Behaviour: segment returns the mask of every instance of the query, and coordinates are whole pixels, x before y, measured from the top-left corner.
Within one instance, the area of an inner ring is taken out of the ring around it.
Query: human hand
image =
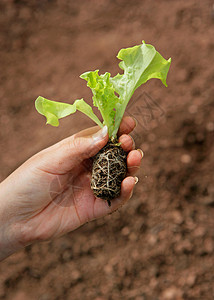
[[[122,120],[119,132],[119,141],[124,150],[129,152],[127,157],[128,175],[123,181],[121,187],[121,196],[113,200],[110,208],[106,201],[95,197],[90,187],[91,159],[108,141],[108,136],[106,127],[102,130],[97,126],[82,131],[40,152],[32,157],[21,166],[4,181],[0,184],[0,259],[5,257],[23,247],[36,241],[44,241],[62,235],[75,229],[85,223],[97,218],[102,217],[114,211],[124,204],[131,196],[135,183],[135,179],[133,176],[139,168],[142,155],[140,151],[134,150],[134,143],[132,139],[128,134],[135,128],[135,122],[131,117],[127,117]]]

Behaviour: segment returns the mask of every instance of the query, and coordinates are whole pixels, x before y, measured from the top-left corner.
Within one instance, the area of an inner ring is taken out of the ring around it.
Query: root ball
[[[92,178],[91,183],[91,187],[96,197],[98,197],[108,201],[109,207],[111,204],[111,200],[119,196],[121,189],[121,181],[125,178],[127,170],[126,160],[127,156],[126,152],[122,148],[122,147],[117,145],[110,141],[109,141],[104,148],[99,151],[93,159]]]

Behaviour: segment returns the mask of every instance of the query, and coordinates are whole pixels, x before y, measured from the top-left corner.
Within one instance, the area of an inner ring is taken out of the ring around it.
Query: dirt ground
[[[90,223],[59,239],[49,242],[36,244],[8,258],[0,264],[0,299],[24,300],[91,299],[95,300],[114,299],[159,300],[214,300],[214,105],[214,0],[192,0],[155,1],[143,0],[93,0],[89,1],[49,0],[0,0],[0,180],[2,180],[23,162],[38,151],[82,129],[92,125],[91,121],[78,113],[72,117],[61,121],[59,129],[44,125],[46,120],[35,111],[34,101],[40,94],[50,99],[71,102],[82,97],[91,104],[91,93],[79,76],[83,71],[99,68],[101,72],[110,71],[114,76],[119,70],[116,55],[121,48],[140,44],[142,40],[154,45],[165,58],[173,57],[168,79],[168,89],[157,80],[151,80],[137,91],[127,111],[138,119],[138,127],[134,133],[137,145],[144,150],[145,155],[133,197],[120,211],[103,219]]]

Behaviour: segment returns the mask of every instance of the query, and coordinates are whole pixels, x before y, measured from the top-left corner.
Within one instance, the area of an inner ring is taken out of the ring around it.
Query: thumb
[[[44,170],[51,173],[58,174],[64,174],[70,171],[84,160],[93,156],[96,154],[104,147],[108,140],[108,129],[106,125],[103,128],[97,131],[98,127],[90,128],[82,131],[72,136],[67,138],[52,146],[42,151],[38,154],[39,162],[39,167]]]
[[[108,139],[108,130],[107,126],[105,126],[101,129],[98,130],[99,127],[96,126],[82,131],[77,134],[74,135],[72,140],[70,144],[70,149],[73,153],[73,155],[83,160],[91,157],[98,153],[105,145],[107,143]]]

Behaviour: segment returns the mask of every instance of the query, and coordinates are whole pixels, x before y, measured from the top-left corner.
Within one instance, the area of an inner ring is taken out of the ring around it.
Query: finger
[[[137,122],[133,117],[127,116],[123,118],[121,122],[120,127],[118,131],[118,136],[122,135],[123,134],[128,134],[132,131],[133,131],[137,124]]]
[[[75,137],[86,137],[90,136],[94,134],[100,130],[100,127],[98,126],[94,126],[89,128],[88,128],[81,131],[75,134]]]
[[[121,187],[121,193],[119,197],[111,201],[111,206],[110,208],[111,212],[112,212],[116,210],[120,207],[124,205],[132,196],[133,192],[133,188],[134,188],[136,182],[134,177],[128,176],[130,177],[126,177],[122,182]]]
[[[127,157],[127,164],[128,174],[133,176],[134,175],[136,174],[140,167],[141,161],[143,157],[143,153],[141,149],[136,150],[130,151]]]
[[[132,137],[126,134],[122,134],[124,135],[120,136],[119,141],[121,143],[121,147],[125,150],[124,151],[128,152],[134,149],[135,147],[135,143]]]
[[[86,136],[82,136],[77,134],[74,135],[69,148],[74,152],[74,156],[83,160],[91,157],[98,153],[105,145],[107,143],[108,139],[108,130],[107,126],[102,127],[104,128],[98,130],[97,132],[95,128],[88,129],[90,130],[87,131],[91,133]],[[67,145],[69,146],[69,139]]]
[[[122,206],[131,198],[135,184],[135,178],[131,177],[126,177],[123,181],[121,185],[121,193],[119,197],[111,201],[111,206],[108,205],[107,201],[103,200],[99,198],[96,198],[94,204],[94,217],[92,218],[96,219],[107,215],[118,209],[118,208]]]
[[[39,161],[39,168],[46,171],[51,173],[64,174],[70,171],[74,167],[81,163],[84,160],[93,156],[97,153],[104,147],[108,140],[107,126],[104,126],[103,128],[97,131],[95,130],[88,130],[89,135],[83,136],[74,135],[65,139],[51,147],[48,148],[38,154],[37,157]]]

